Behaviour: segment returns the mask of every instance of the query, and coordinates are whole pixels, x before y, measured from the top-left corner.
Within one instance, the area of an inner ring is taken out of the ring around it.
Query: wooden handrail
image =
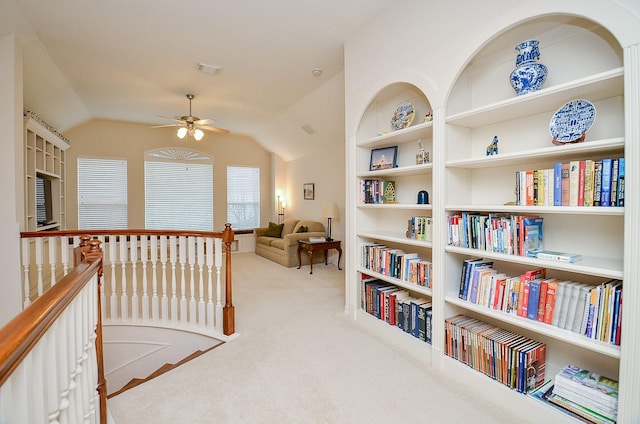
[[[37,299],[27,308],[21,312],[8,323],[0,329],[0,385],[4,383],[23,358],[33,347],[61,313],[72,301],[98,270],[101,264],[101,259],[93,258],[82,263],[71,271],[54,286]]]
[[[0,330],[0,386],[6,381],[61,314],[66,310],[83,289],[91,280],[95,274],[100,275],[102,263],[102,254],[99,249],[99,240],[97,247],[94,243],[87,252],[85,260],[79,264],[56,284],[15,317]],[[100,413],[101,423],[106,423],[106,386],[101,389],[100,383],[104,384],[104,365],[102,359],[102,329],[98,314],[98,324],[96,330],[96,351],[98,367],[98,390],[101,408]],[[98,278],[98,295],[95,300],[100,306],[100,278]]]

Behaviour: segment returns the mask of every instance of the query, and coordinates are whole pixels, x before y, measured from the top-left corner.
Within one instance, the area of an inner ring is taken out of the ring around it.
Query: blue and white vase
[[[546,66],[536,61],[540,58],[539,44],[539,40],[528,40],[522,42],[515,46],[516,51],[518,51],[516,62],[516,69],[513,70],[510,76],[510,82],[517,95],[521,95],[539,90],[546,79],[548,71]]]

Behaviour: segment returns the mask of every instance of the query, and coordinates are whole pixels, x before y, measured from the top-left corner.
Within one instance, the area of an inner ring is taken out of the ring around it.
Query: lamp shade
[[[188,131],[187,128],[183,127],[180,127],[177,132],[177,136],[181,139],[183,139],[186,135]]]
[[[195,129],[194,134],[193,133],[195,140],[197,140],[198,141],[202,139],[204,135],[204,132],[198,128],[199,129]]]
[[[339,212],[338,205],[335,203],[326,203],[323,205],[322,212],[322,216],[328,218],[338,218],[339,216]]]

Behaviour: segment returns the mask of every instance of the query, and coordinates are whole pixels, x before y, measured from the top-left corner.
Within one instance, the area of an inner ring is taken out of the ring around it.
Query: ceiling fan
[[[152,128],[173,127],[178,127],[177,136],[181,139],[188,135],[193,137],[196,140],[201,140],[205,133],[201,130],[206,130],[225,134],[229,133],[229,130],[209,125],[215,122],[213,119],[201,119],[192,115],[191,106],[191,102],[195,96],[192,94],[187,94],[186,96],[189,100],[189,115],[176,118],[172,118],[164,116],[160,116],[160,117],[176,121],[176,123],[156,126]]]

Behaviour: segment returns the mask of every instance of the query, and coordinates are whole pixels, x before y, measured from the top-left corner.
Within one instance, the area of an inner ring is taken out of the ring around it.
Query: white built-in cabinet
[[[535,420],[546,417],[553,422],[576,422],[567,416],[533,399],[509,389],[461,363],[444,355],[444,319],[459,314],[465,314],[543,342],[547,344],[547,379],[551,379],[564,365],[573,364],[621,381],[619,422],[635,422],[637,408],[631,401],[637,368],[632,362],[638,358],[622,360],[626,335],[636,347],[626,347],[628,352],[637,351],[638,342],[631,329],[623,329],[622,348],[545,324],[475,305],[458,298],[462,262],[472,256],[494,260],[494,268],[513,276],[535,267],[547,267],[547,276],[596,285],[610,279],[623,280],[624,299],[633,302],[637,295],[637,276],[625,275],[625,260],[633,257],[624,238],[638,231],[637,223],[624,213],[628,207],[514,206],[515,175],[517,170],[553,168],[554,163],[588,159],[617,158],[629,155],[631,140],[627,139],[631,125],[625,123],[625,93],[638,79],[624,78],[637,67],[637,60],[629,60],[625,70],[624,50],[610,32],[592,21],[566,16],[545,16],[513,27],[490,41],[469,60],[451,88],[445,107],[435,109],[433,122],[422,124],[422,116],[431,109],[429,101],[417,87],[405,82],[393,83],[378,93],[363,114],[356,135],[350,139],[354,171],[349,177],[357,194],[362,178],[379,177],[396,180],[397,204],[367,205],[358,200],[347,206],[353,210],[352,252],[359,254],[361,243],[381,243],[419,254],[433,262],[435,281],[433,289],[427,290],[380,275],[373,276],[409,289],[419,296],[430,296],[433,302],[433,344],[427,345],[364,312],[361,274],[370,274],[355,257],[347,275],[356,320],[378,334],[453,377],[457,377],[519,410],[528,411]],[[447,215],[461,212],[481,213],[534,214],[544,217],[544,249],[582,254],[581,262],[567,263],[448,246]],[[583,143],[554,146],[549,132],[549,124],[555,110],[573,99],[588,99],[597,110],[595,122]],[[540,40],[540,60],[549,70],[548,79],[539,91],[517,97],[509,82],[509,75],[515,67],[515,45],[527,39]],[[432,242],[421,242],[405,238],[408,217],[425,214],[434,216],[434,237]],[[398,168],[383,171],[369,171],[370,152],[373,148],[398,145]],[[406,129],[390,131],[389,122],[395,107],[403,101],[413,101],[417,110],[415,122]],[[415,160],[419,140],[430,153],[432,164],[416,166]],[[434,204],[416,205],[416,193],[425,188]],[[486,149],[496,135],[499,140],[499,155],[486,156]],[[628,318],[632,304],[623,309],[623,325],[633,325]],[[638,93],[632,93],[633,100],[626,105],[636,105]],[[627,169],[638,161],[632,159],[627,162]],[[627,191],[636,182],[627,180]]]
[[[65,191],[65,152],[70,146],[67,140],[51,129],[40,120],[28,114],[24,120],[25,197],[25,231],[38,231],[66,229]]]

